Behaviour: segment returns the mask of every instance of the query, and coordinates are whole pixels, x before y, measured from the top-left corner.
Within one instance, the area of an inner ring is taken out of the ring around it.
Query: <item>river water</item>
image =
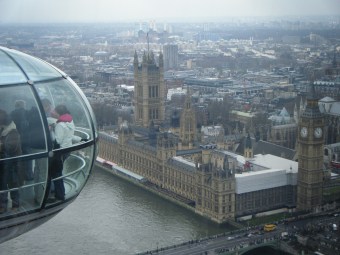
[[[228,231],[230,227],[220,227],[189,211],[159,197],[96,167],[95,167],[87,184],[76,200],[51,220],[37,228],[25,234],[0,245],[0,255],[16,254],[31,255],[78,254],[106,254],[121,255],[134,254],[191,240]]]

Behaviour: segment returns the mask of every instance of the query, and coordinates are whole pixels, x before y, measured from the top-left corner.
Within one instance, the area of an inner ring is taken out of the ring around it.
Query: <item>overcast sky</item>
[[[185,19],[208,20],[211,18],[223,17],[258,16],[279,16],[292,15],[296,16],[315,15],[340,15],[340,0],[0,0],[0,23],[55,22],[86,22],[137,21],[147,19],[152,19],[172,22],[178,20],[182,21]]]

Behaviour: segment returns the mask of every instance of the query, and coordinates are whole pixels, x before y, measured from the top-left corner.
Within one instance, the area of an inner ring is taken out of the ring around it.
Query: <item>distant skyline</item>
[[[234,17],[260,17],[271,16],[269,17],[289,16],[340,15],[340,0],[211,0],[207,1],[195,0],[125,0],[118,1],[111,0],[0,0],[0,23],[54,23],[77,22],[125,22],[155,20],[160,22],[193,21],[213,21],[226,19]]]

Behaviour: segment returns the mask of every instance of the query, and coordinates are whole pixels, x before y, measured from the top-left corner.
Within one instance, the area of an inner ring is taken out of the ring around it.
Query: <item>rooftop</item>
[[[269,154],[264,154],[266,155],[260,154],[256,154],[258,155],[254,155],[254,157],[250,162],[257,165],[267,168],[272,169],[278,169],[291,170],[296,173],[298,170],[298,162],[280,157]]]

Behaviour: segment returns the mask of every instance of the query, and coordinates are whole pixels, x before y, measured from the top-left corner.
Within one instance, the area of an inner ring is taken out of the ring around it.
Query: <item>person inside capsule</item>
[[[10,118],[6,111],[0,109],[0,159],[10,157],[16,157],[22,155],[22,150],[20,136],[15,124]],[[0,213],[3,213],[7,211],[8,203],[8,192],[3,192],[10,189],[18,188],[23,182],[22,173],[22,169],[20,169],[21,163],[20,161],[6,162],[0,165],[0,191],[2,191],[0,195]],[[17,211],[19,207],[19,191],[17,190],[10,191],[10,195],[12,203],[11,208],[13,211]]]
[[[18,51],[0,46],[0,166],[0,243],[15,237],[40,225],[68,206],[79,194],[88,180],[97,152],[96,144],[98,137],[96,120],[88,100],[85,95],[77,85],[69,76],[47,62]],[[53,132],[62,127],[71,124],[72,143],[63,143],[58,136],[59,146],[53,146],[57,136]],[[54,109],[59,105],[65,105],[73,120],[65,118],[60,111],[58,115]],[[57,174],[53,173],[54,158],[60,159]],[[82,138],[74,141],[73,136]],[[59,187],[61,192],[57,191],[55,186]],[[52,201],[48,198],[56,198]]]
[[[89,118],[80,100],[75,100],[74,92],[63,82],[53,83],[54,87],[39,83],[36,87],[43,111],[39,111],[39,105],[27,87],[17,90],[13,87],[2,88],[0,104],[1,113],[0,134],[0,212],[2,217],[45,207],[50,204],[59,203],[75,197],[79,193],[79,188],[84,185],[90,170],[91,163],[90,158],[93,152],[94,147],[74,147],[89,140],[91,136]],[[47,148],[49,143],[53,144],[51,149]],[[44,117],[47,125],[44,127]],[[58,90],[54,88],[58,83]]]

